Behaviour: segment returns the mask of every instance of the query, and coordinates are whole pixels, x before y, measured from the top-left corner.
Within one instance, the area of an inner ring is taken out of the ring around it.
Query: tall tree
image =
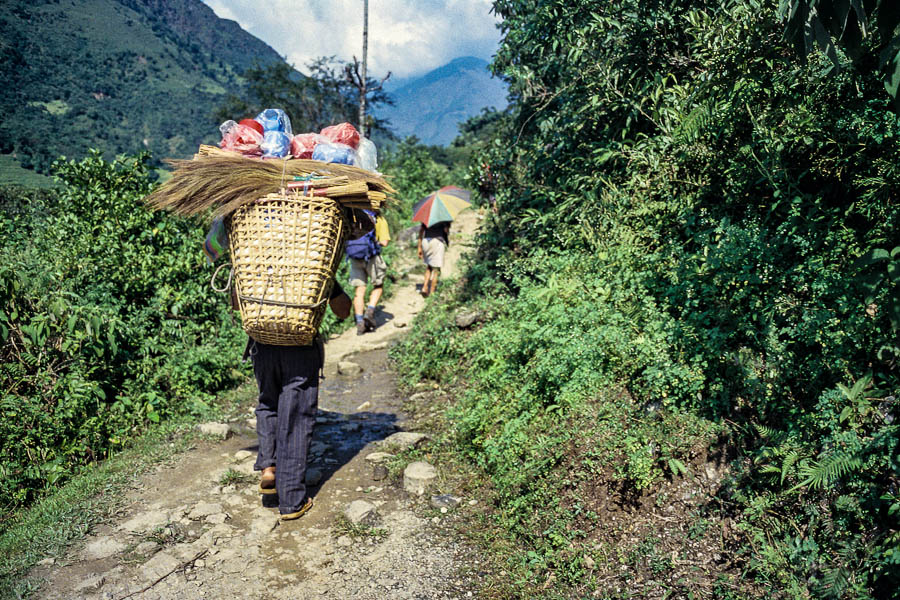
[[[876,64],[885,78],[885,88],[894,100],[895,110],[900,109],[900,35],[900,4],[895,0],[781,0],[780,13],[785,23],[785,36],[795,47],[803,57],[817,47],[827,54],[837,68],[841,65],[836,49],[842,49],[857,68]]]

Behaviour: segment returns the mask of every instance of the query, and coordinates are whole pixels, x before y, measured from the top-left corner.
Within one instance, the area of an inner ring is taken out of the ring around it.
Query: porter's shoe
[[[297,511],[285,514],[280,515],[281,520],[285,521],[298,519],[300,517],[311,509],[313,505],[313,501],[312,498],[307,497],[304,501],[301,506]]]
[[[356,325],[357,335],[362,335],[367,332],[367,328],[365,320],[363,320],[365,319],[358,321]]]

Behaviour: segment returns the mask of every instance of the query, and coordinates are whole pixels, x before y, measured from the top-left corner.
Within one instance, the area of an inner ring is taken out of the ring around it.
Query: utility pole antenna
[[[365,136],[366,132],[365,126],[366,110],[367,80],[367,53],[368,31],[368,0],[364,0],[364,6],[363,40],[361,78],[359,109],[359,129],[361,136]]]
[[[359,61],[354,54],[352,62],[345,63],[345,79],[359,91],[358,130],[362,136],[366,136],[366,117],[367,95],[369,91],[376,92],[382,89],[384,83],[391,75],[390,71],[378,82],[369,87],[367,79],[367,54],[368,32],[368,0],[364,0],[364,8],[363,43],[362,61]]]

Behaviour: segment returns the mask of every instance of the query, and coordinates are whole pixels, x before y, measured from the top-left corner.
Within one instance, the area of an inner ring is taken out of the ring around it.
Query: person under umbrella
[[[424,260],[426,267],[425,277],[421,292],[424,297],[428,297],[436,288],[446,249],[449,245],[449,236],[450,224],[460,211],[470,206],[470,192],[454,186],[446,186],[429,195],[414,206],[412,221],[421,223],[418,240],[418,257]]]

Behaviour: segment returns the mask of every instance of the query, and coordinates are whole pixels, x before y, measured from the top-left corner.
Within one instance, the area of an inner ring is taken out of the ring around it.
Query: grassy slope
[[[743,580],[735,538],[715,493],[727,482],[727,453],[721,441],[725,427],[697,415],[647,403],[633,396],[596,358],[604,336],[615,335],[615,326],[598,322],[578,294],[565,294],[565,273],[560,272],[560,287],[537,285],[524,288],[517,298],[494,293],[490,285],[478,284],[480,266],[474,263],[461,281],[444,280],[441,292],[416,319],[411,332],[393,354],[409,385],[418,381],[436,382],[454,398],[427,427],[435,433],[434,458],[444,470],[473,474],[454,485],[484,498],[483,520],[469,523],[462,532],[486,550],[494,571],[484,583],[496,597],[524,598],[639,597],[705,597],[711,589],[721,598],[746,598],[759,596]],[[479,315],[474,326],[460,330],[454,317],[474,311]]]
[[[22,168],[17,159],[13,155],[5,154],[0,154],[0,186],[11,185],[33,188],[50,188],[56,185],[52,178],[35,172],[32,170]]]

